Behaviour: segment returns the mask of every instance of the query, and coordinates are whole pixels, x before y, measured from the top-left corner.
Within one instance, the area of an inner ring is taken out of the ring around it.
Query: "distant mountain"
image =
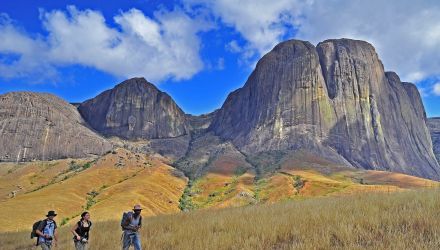
[[[0,159],[3,161],[16,161],[47,160],[71,157],[78,158],[87,157],[91,155],[100,155],[112,149],[111,144],[106,140],[96,133],[89,129],[75,107],[55,96],[50,94],[35,93],[29,92],[12,92],[0,96]]]
[[[126,139],[150,139],[169,138],[181,136],[188,133],[188,126],[184,113],[176,104],[168,94],[160,91],[153,85],[143,78],[132,78],[119,84],[112,89],[105,91],[94,98],[86,101],[79,105],[79,111],[87,122],[97,131],[106,136],[117,136]]]
[[[433,118],[429,118],[428,121],[428,126],[431,133],[431,137],[432,139],[434,152],[439,163],[440,161],[440,117],[437,117]]]
[[[373,46],[367,42],[347,39],[325,40],[316,46],[306,41],[291,40],[280,43],[261,59],[243,87],[231,93],[221,108],[209,114],[198,116],[186,115],[169,95],[159,90],[143,78],[133,78],[125,81],[89,100],[71,105],[53,96],[28,93],[13,93],[2,96],[0,100],[0,139],[6,146],[4,150],[0,149],[1,160],[10,161],[27,161],[33,159],[55,159],[65,157],[82,157],[88,154],[102,154],[111,148],[110,141],[114,147],[123,147],[137,153],[157,153],[165,157],[188,176],[196,179],[210,172],[222,170],[226,162],[228,174],[253,171],[257,179],[278,171],[283,164],[299,153],[308,155],[315,160],[352,168],[393,171],[433,179],[440,179],[440,167],[433,152],[438,153],[437,120],[429,120],[433,133],[434,149],[426,122],[428,121],[419,93],[414,84],[402,82],[395,72],[386,72]]]
[[[307,150],[328,159],[344,162],[358,168],[394,171],[437,179],[440,177],[440,168],[433,154],[429,132],[425,123],[426,117],[419,93],[412,83],[402,83],[394,72],[386,72],[373,47],[368,42],[345,39],[321,41],[316,48],[308,42],[295,40],[286,41],[279,44],[261,59],[243,87],[231,93],[213,120],[210,129],[221,138],[232,141],[239,149],[248,154],[272,150]]]

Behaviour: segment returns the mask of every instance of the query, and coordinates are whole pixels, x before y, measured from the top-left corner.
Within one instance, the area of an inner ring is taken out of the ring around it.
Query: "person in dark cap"
[[[141,213],[142,209],[140,205],[135,205],[132,212],[128,212],[124,213],[121,223],[122,231],[123,229],[122,244],[122,250],[128,250],[132,244],[135,250],[141,250],[141,243],[139,234],[139,230],[142,224],[142,218]]]
[[[53,211],[49,211],[47,215],[46,216],[47,218],[41,221],[36,231],[36,233],[38,236],[38,245],[40,245],[43,250],[50,250],[52,247],[52,245],[57,246],[58,237],[57,234],[57,225],[54,219],[57,214]]]

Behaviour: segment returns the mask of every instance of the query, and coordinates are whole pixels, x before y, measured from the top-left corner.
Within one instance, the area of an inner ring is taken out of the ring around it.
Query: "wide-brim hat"
[[[45,216],[48,217],[52,216],[56,216],[58,215],[54,212],[56,211],[49,211],[47,215]]]
[[[141,206],[139,205],[135,205],[133,209],[134,210],[142,210]]]

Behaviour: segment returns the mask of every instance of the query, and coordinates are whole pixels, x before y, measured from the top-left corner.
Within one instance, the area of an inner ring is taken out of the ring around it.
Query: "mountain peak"
[[[400,84],[400,78],[394,73],[385,73],[384,68],[373,46],[368,42],[349,39],[330,39],[319,43],[316,47],[307,41],[291,40],[280,43],[262,58],[243,87],[229,95],[222,107],[216,114],[210,127],[215,134],[225,139],[231,140],[242,152],[251,153],[272,150],[306,150],[352,167],[388,170],[438,179],[440,175],[440,168],[431,149],[430,138],[425,122],[423,104],[417,91],[411,84]],[[420,166],[417,170],[412,166]]]
[[[135,77],[123,81],[115,86],[114,89],[129,88],[137,88],[138,90],[155,91],[159,91],[157,87],[153,84],[148,81],[143,77]]]
[[[96,130],[107,136],[118,136],[127,139],[150,139],[175,137],[187,134],[187,123],[183,112],[170,97],[144,78],[131,78],[116,85],[113,89],[105,91],[94,98],[86,101],[79,106],[79,111],[87,122]]]

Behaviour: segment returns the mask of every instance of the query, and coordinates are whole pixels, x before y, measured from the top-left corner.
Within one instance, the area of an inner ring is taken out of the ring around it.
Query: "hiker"
[[[53,211],[49,211],[47,215],[46,216],[47,218],[43,220],[39,223],[38,227],[35,232],[38,236],[37,245],[40,245],[43,250],[50,250],[52,247],[52,242],[56,248],[57,244],[57,225],[55,221],[54,222],[54,218],[57,214]]]
[[[87,244],[89,240],[89,231],[92,225],[92,223],[90,220],[90,213],[88,212],[83,212],[81,215],[81,219],[75,224],[71,231],[74,235],[73,239],[76,250],[84,250],[87,248]]]
[[[141,250],[141,243],[139,234],[139,230],[142,224],[142,218],[141,213],[142,209],[140,205],[135,205],[132,212],[128,212],[124,213],[121,222],[121,226],[123,231],[122,238],[122,250],[128,250],[132,244],[135,250]]]

